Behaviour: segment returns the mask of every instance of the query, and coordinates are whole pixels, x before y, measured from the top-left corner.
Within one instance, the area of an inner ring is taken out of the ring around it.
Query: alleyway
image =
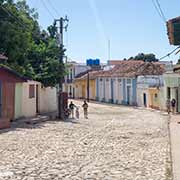
[[[110,105],[102,105],[90,103],[90,110],[89,119],[86,120],[81,116],[80,120],[74,120],[66,122],[56,121],[51,121],[34,125],[27,125],[23,127],[10,130],[8,132],[0,131],[0,180],[13,179],[26,180],[38,180],[42,179],[53,180],[82,180],[86,179],[91,180],[97,179],[102,180],[170,180],[169,147],[168,130],[167,126],[168,116],[162,114],[156,111],[140,110],[129,107]],[[82,102],[74,102],[80,106]]]

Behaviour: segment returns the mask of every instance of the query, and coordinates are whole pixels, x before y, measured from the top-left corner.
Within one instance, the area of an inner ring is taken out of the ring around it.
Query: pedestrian
[[[166,102],[166,105],[168,114],[170,114],[170,112],[171,102],[169,98],[168,98]]]
[[[177,101],[173,98],[171,102],[172,110],[173,115],[175,112],[176,102]]]
[[[76,107],[76,118],[79,119],[79,109],[80,108]]]
[[[86,101],[85,100],[83,105],[82,105],[84,112],[84,118],[88,119],[88,105]]]
[[[70,108],[72,118],[74,118],[74,109],[76,106],[75,105],[71,100],[71,103],[69,105],[69,110]]]

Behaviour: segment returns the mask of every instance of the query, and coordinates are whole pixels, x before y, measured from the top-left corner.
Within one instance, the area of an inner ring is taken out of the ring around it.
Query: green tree
[[[37,19],[38,15],[36,11],[28,6],[25,0],[15,2],[12,0],[0,0],[0,53],[3,52],[8,58],[7,65],[14,69],[20,73],[35,80],[42,82],[46,86],[54,86],[58,83],[60,78],[64,75],[65,71],[64,64],[59,61],[60,56],[63,56],[65,50],[58,47],[56,40],[56,33],[57,29],[53,26],[50,26],[47,31],[40,29]]]
[[[131,57],[127,60],[142,60],[146,62],[155,62],[159,61],[153,53],[146,54],[142,53],[137,54],[135,57]]]

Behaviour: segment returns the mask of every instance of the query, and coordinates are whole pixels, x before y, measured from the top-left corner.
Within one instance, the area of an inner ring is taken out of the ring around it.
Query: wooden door
[[[7,118],[11,120],[15,119],[14,118],[15,101],[15,84],[13,83],[3,83],[2,86],[2,117]]]

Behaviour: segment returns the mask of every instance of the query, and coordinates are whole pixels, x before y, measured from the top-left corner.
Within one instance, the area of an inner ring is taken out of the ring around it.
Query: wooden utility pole
[[[58,44],[60,49],[59,61],[63,64],[63,58],[64,56],[62,52],[63,52],[63,46],[64,48],[63,41],[63,34],[64,30],[67,31],[68,24],[69,20],[68,20],[67,16],[64,18],[56,19],[54,20],[54,24],[56,27],[57,24],[57,30],[58,30],[57,35]],[[58,103],[58,116],[60,119],[64,119],[64,113],[63,104],[62,87],[63,82],[63,78],[62,76],[59,80],[59,86]],[[59,23],[59,24],[58,26],[57,23],[58,21]],[[62,71],[61,69],[60,71]]]
[[[89,102],[89,86],[90,88],[89,81],[89,72],[88,70],[87,77],[87,102]]]

